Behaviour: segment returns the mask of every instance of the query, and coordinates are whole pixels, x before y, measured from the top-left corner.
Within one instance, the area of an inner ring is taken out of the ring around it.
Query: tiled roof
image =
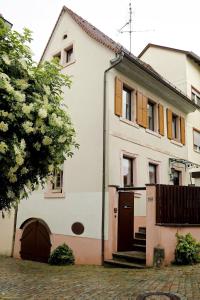
[[[61,16],[63,12],[67,12],[72,18],[89,36],[103,45],[114,52],[115,53],[124,53],[126,57],[136,64],[145,71],[158,80],[166,86],[172,90],[180,96],[184,98],[187,102],[196,107],[196,105],[190,101],[190,99],[180,90],[171,83],[164,78],[158,73],[148,64],[144,62],[134,55],[120,44],[114,41],[90,23],[65,6],[64,5],[56,23],[53,30],[51,35],[45,48],[42,56],[40,61],[41,61],[49,43],[56,27]]]

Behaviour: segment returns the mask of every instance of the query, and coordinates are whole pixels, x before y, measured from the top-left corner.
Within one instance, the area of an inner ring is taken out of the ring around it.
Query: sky
[[[119,34],[119,30],[129,19],[129,4],[130,0],[102,0],[100,1],[90,0],[0,0],[0,12],[4,18],[13,23],[13,29],[21,32],[25,26],[33,32],[33,40],[31,46],[36,61],[39,60],[63,5],[68,7],[102,31],[113,39],[129,49],[129,37],[128,33]],[[133,21],[132,30],[137,31],[132,34],[132,53],[138,55],[148,43],[152,43],[195,52],[198,55],[200,55],[200,45],[199,38],[200,20],[199,16],[200,6],[200,0],[131,0],[133,11]]]

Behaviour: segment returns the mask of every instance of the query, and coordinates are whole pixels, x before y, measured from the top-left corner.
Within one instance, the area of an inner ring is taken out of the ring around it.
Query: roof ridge
[[[106,46],[112,50],[116,53],[118,53],[124,48],[121,44],[116,42],[107,35],[100,30],[89,22],[77,14],[67,7],[63,5],[63,9],[69,13],[72,18],[77,24],[81,26],[81,27],[88,35],[96,40],[102,44]]]

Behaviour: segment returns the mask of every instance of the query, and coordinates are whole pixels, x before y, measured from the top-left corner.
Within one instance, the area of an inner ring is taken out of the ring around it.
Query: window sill
[[[44,193],[44,198],[65,198],[65,193],[63,192],[55,192],[49,191]]]
[[[184,147],[182,146],[184,145],[179,142],[175,140],[170,140],[171,143],[177,146],[182,147]]]
[[[120,117],[120,121],[129,125],[138,129],[139,129],[139,125],[132,121],[126,119],[122,117]]]
[[[155,136],[159,138],[161,138],[161,135],[158,133],[149,129],[146,129],[145,131],[150,134]]]
[[[75,59],[71,61],[62,65],[62,69],[63,69],[75,63],[77,61]]]

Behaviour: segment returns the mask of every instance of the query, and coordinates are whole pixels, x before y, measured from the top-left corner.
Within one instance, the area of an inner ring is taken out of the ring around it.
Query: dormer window
[[[200,106],[200,91],[199,91],[193,87],[192,86],[191,93],[191,100],[196,104],[199,106]]]
[[[55,57],[60,64],[61,61],[61,52],[59,52],[53,56],[54,59]]]
[[[73,46],[70,47],[66,49],[65,50],[65,62],[68,63],[72,61],[73,61]]]

